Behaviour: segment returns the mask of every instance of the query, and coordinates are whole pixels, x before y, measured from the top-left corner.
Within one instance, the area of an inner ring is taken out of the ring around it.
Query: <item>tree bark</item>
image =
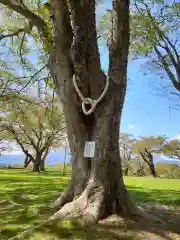
[[[40,163],[40,171],[45,171],[45,163],[43,159],[42,159]]]
[[[69,143],[72,155],[72,173],[71,180],[67,189],[55,202],[56,209],[60,209],[51,219],[79,215],[87,222],[95,222],[114,213],[120,213],[124,216],[137,215],[138,213],[137,209],[131,200],[124,184],[123,180],[119,150],[119,134],[120,120],[123,107],[126,90],[127,68],[127,63],[129,44],[129,1],[125,0],[119,1],[113,1],[113,8],[115,12],[117,24],[114,35],[109,46],[109,69],[108,74],[110,81],[109,89],[104,99],[97,107],[92,115],[86,116],[82,113],[81,102],[74,88],[72,78],[75,73],[79,84],[78,85],[85,97],[98,98],[103,90],[107,78],[101,69],[97,41],[95,14],[95,1],[80,1],[69,0],[67,6],[66,1],[60,0],[52,0],[52,6],[53,36],[53,45],[49,63],[49,67],[58,93],[64,106],[64,110],[67,127]],[[96,145],[95,150],[95,156],[92,158],[84,158],[84,147],[86,141],[95,141]],[[71,15],[71,27],[69,11]]]
[[[28,157],[30,156],[26,156],[25,160],[24,161],[24,168],[27,168],[28,166],[31,162],[32,160]]]
[[[35,162],[33,163],[33,167],[32,171],[34,172],[38,172],[39,174],[40,170],[39,163]]]
[[[124,171],[124,175],[127,176],[128,176],[129,171],[129,167],[127,166],[126,166]]]
[[[43,168],[43,162],[45,161],[42,161],[42,154],[40,153],[36,153],[36,155],[34,159],[33,160],[33,172],[40,172],[41,168],[42,166]]]
[[[157,177],[155,167],[153,160],[153,156],[146,148],[144,153],[140,152],[142,153],[140,153],[142,158],[147,165],[148,165],[150,172],[153,177]]]

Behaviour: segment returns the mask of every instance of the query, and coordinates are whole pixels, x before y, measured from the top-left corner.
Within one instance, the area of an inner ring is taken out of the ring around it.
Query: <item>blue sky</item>
[[[170,137],[175,137],[180,135],[180,127],[179,122],[180,116],[180,112],[174,109],[169,112],[169,108],[172,102],[165,98],[160,96],[160,90],[154,90],[154,84],[160,85],[160,77],[156,76],[155,72],[147,75],[144,75],[141,64],[142,61],[134,60],[130,60],[128,67],[128,84],[127,93],[124,106],[121,125],[121,131],[126,132],[132,133],[136,136],[145,135],[166,135]],[[107,50],[104,46],[100,48],[103,69],[107,69],[108,63]]]
[[[129,63],[128,70],[128,76],[130,80],[130,85],[127,94],[125,102],[122,120],[122,131],[128,131],[136,135],[166,135],[170,137],[175,137],[180,134],[180,127],[179,123],[180,115],[180,111],[171,110],[170,115],[169,114],[169,107],[171,103],[168,99],[160,97],[158,91],[154,90],[153,87],[152,80],[158,84],[160,79],[154,74],[149,75],[145,76],[141,70],[138,61],[133,61]],[[128,125],[134,126],[134,128],[128,129]]]
[[[132,133],[136,136],[149,135],[165,135],[171,138],[176,137],[180,135],[180,127],[179,123],[180,115],[180,111],[174,110],[174,109],[169,112],[169,107],[171,106],[172,102],[166,98],[166,93],[164,93],[164,97],[160,97],[161,91],[154,89],[154,85],[160,86],[160,77],[154,72],[145,75],[142,68],[142,64],[146,61],[140,60],[130,60],[128,67],[128,89],[124,106],[121,125],[121,131],[126,132]],[[106,46],[100,46],[100,51],[102,66],[102,68],[106,70],[108,67],[108,52]],[[99,5],[96,12],[97,20],[99,20],[100,16],[104,13],[106,9],[111,9],[111,1],[106,0],[104,3]],[[163,79],[163,81],[167,81],[169,79]]]

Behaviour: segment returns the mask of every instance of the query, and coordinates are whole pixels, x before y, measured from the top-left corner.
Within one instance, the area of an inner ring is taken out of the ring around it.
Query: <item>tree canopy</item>
[[[44,161],[51,148],[56,148],[60,146],[62,141],[64,140],[65,128],[62,110],[52,98],[51,101],[46,99],[43,103],[41,100],[41,105],[39,106],[34,103],[28,103],[21,100],[16,102],[7,104],[3,107],[1,107],[1,112],[2,116],[1,118],[0,127],[1,131],[7,132],[6,136],[8,140],[15,140],[17,144],[23,152],[35,165],[36,161],[38,166],[40,161]]]
[[[134,56],[138,58],[145,57],[146,62],[147,70],[153,71],[155,74],[159,74],[164,80],[164,86],[167,84],[166,79],[168,79],[172,86],[173,86],[174,90],[167,90],[179,96],[180,86],[180,66],[179,51],[180,43],[179,39],[180,35],[179,27],[180,7],[178,2],[174,1],[162,1],[164,0],[156,1],[149,1],[135,0],[134,7],[132,8],[131,21],[131,49]],[[161,85],[161,92],[163,88]]]
[[[163,153],[166,155],[172,157],[170,158],[174,158],[180,160],[180,140],[176,139],[172,140],[166,143],[163,149]]]

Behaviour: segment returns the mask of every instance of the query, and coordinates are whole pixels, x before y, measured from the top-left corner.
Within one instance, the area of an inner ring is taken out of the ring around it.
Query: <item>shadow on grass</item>
[[[171,205],[180,206],[180,191],[176,190],[162,190],[148,189],[137,187],[128,187],[128,189],[131,194],[133,199],[137,202],[152,202],[167,205]]]
[[[25,238],[27,239],[40,240],[44,239],[49,240],[53,239],[60,240],[66,239],[69,240],[76,239],[99,240],[97,239],[106,240],[131,240],[140,239],[142,240],[147,239],[151,240],[158,239],[172,240],[179,239],[180,235],[180,230],[179,226],[180,218],[180,209],[178,210],[171,209],[165,208],[160,208],[156,207],[151,209],[150,213],[162,219],[163,223],[161,224],[154,223],[150,221],[143,221],[139,220],[135,221],[132,221],[115,216],[100,222],[96,225],[91,227],[83,227],[77,220],[61,221],[57,221],[51,225],[47,225],[41,228],[34,232],[33,236]]]
[[[11,176],[4,172],[0,177],[0,181],[8,188],[4,188],[2,194],[0,191],[0,198],[9,199],[21,205],[14,206],[14,208],[0,211],[0,240],[4,240],[14,236],[20,232],[31,227],[39,224],[53,214],[54,210],[48,206],[57,198],[57,193],[61,191],[66,187],[67,179],[63,177],[59,178],[59,173],[55,172],[42,175],[30,173],[27,174],[23,172],[23,174],[19,176]],[[43,227],[34,233],[32,238],[24,238],[27,239],[45,240],[60,239],[80,239],[95,240],[99,239],[106,240],[120,240],[142,239],[135,236],[138,234],[145,231],[149,233],[153,233],[165,239],[170,240],[168,233],[180,234],[180,229],[179,225],[180,221],[180,213],[177,208],[177,211],[164,208],[151,208],[150,212],[161,218],[167,224],[161,225],[153,225],[149,223],[135,222],[120,219],[116,222],[112,221],[104,221],[90,228],[83,227],[76,221],[59,221],[52,225]],[[150,202],[168,205],[180,206],[180,191],[170,190],[159,190],[128,186],[128,188],[134,200],[139,203],[143,203]],[[145,234],[143,239],[150,239]]]
[[[9,176],[10,174],[15,175],[13,174],[21,175],[25,175],[34,177],[49,176],[54,177],[52,176],[57,177],[68,177],[70,176],[70,172],[65,172],[62,170],[50,170],[46,171],[46,170],[39,173],[32,172],[32,171],[28,169],[29,170],[23,169],[0,169],[0,175],[5,175]]]
[[[63,191],[67,184],[67,179],[62,178],[58,179],[52,179],[38,177],[29,179],[28,177],[23,179],[19,178],[15,179],[14,177],[4,178],[1,175],[0,182],[2,178],[3,187],[1,192],[0,190],[0,199],[8,199],[20,205],[16,205],[10,209],[0,209],[0,239],[8,239],[24,229],[26,229],[34,225],[41,223],[45,219],[46,219],[53,214],[54,210],[50,208],[50,204],[58,197],[59,193]]]
[[[124,227],[119,228],[121,227],[115,228],[112,223],[109,226],[101,223],[91,227],[84,227],[76,220],[67,221],[58,221],[52,225],[43,227],[37,232],[35,232],[34,237],[35,240],[42,239],[46,236],[46,240],[51,239],[52,235],[55,239],[63,239],[61,240],[70,239],[78,239],[97,240],[99,239],[106,240],[114,239],[119,240],[132,240],[133,236],[132,232],[128,231],[125,231]]]
[[[179,238],[172,238],[172,234],[176,234],[178,237],[180,233],[177,221],[175,226],[169,223],[161,224],[153,224],[150,222],[134,221],[130,221],[126,219],[123,219],[119,217],[113,217],[115,218],[108,221],[106,220],[101,222],[96,225],[89,227],[84,227],[76,220],[62,221],[58,221],[50,225],[46,225],[42,227],[37,230],[32,234],[30,236],[26,236],[25,239],[30,240],[53,240],[51,239],[58,240],[71,240],[76,239],[83,240],[81,239],[92,240],[136,240],[134,239],[142,240],[147,239],[151,240],[158,239],[163,239],[168,240],[177,239]],[[160,214],[164,214],[163,212]],[[179,218],[180,221],[180,215]]]

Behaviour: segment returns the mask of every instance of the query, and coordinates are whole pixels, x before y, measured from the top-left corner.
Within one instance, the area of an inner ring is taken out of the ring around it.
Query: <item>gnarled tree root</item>
[[[80,196],[78,199],[66,204],[58,211],[47,220],[42,223],[23,232],[8,240],[20,240],[25,239],[30,235],[34,233],[37,229],[39,229],[44,226],[47,225],[53,224],[54,221],[59,220],[68,220],[76,218],[78,218],[80,224],[84,226],[92,225],[97,223],[100,219],[101,207],[102,199],[98,198],[92,203],[88,203],[84,198],[84,196]],[[126,216],[126,218],[129,218],[133,220],[147,221],[149,225],[149,223],[155,223],[162,224],[163,222],[158,218],[152,215],[147,213],[138,207],[135,207],[137,208],[133,210],[132,215]]]
[[[65,205],[65,194],[58,198],[58,203],[63,203],[63,207],[62,207],[54,214],[50,218],[39,225],[29,229],[25,231],[10,239],[11,240],[18,240],[26,238],[26,236],[31,234],[38,229],[48,224],[52,224],[56,220],[62,220],[66,219],[78,218],[79,222],[83,225],[89,225],[96,224],[100,220],[111,215],[117,214],[126,218],[134,220],[144,221],[156,223],[164,223],[160,219],[150,214],[146,213],[143,209],[136,206],[131,201],[125,206],[122,205],[122,199],[119,198],[118,201],[112,203],[111,212],[107,211],[105,204],[105,196],[103,189],[99,188],[94,191],[94,181],[90,180],[87,186],[84,190],[82,194],[76,199],[70,202],[68,200],[71,198],[67,198],[67,202]],[[121,211],[118,210],[121,209]]]
[[[67,203],[73,201],[74,194],[73,190],[74,192],[74,188],[73,179],[71,179],[67,188],[62,194],[61,192],[60,198],[59,196],[55,202],[54,201],[53,207],[58,210]]]

